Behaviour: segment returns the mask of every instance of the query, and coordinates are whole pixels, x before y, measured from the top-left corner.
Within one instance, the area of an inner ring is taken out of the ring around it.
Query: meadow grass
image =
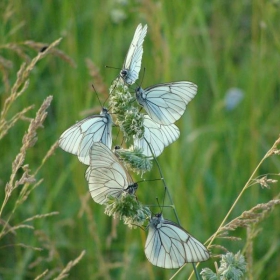
[[[67,1],[11,1],[0,3],[0,23],[1,119],[0,179],[1,222],[0,241],[0,279],[61,279],[68,274],[71,279],[168,279],[177,271],[155,268],[145,259],[144,250],[146,233],[140,229],[132,230],[104,215],[104,209],[91,200],[84,175],[85,167],[78,162],[77,158],[59,149],[55,150],[55,143],[63,131],[85,116],[87,109],[98,114],[100,106],[91,85],[95,86],[102,100],[106,99],[107,90],[119,71],[105,68],[105,65],[121,67],[136,26],[141,22],[148,24],[148,33],[145,40],[142,65],[146,68],[143,87],[161,82],[188,80],[198,84],[198,94],[188,106],[187,111],[177,123],[181,132],[180,139],[166,149],[158,159],[168,185],[183,227],[201,241],[205,241],[214,234],[257,166],[279,136],[280,131],[279,118],[280,97],[279,70],[280,54],[279,15],[280,7],[277,1],[228,2],[213,1],[127,1],[125,6],[116,1],[81,1],[74,3]],[[242,251],[246,257],[249,279],[279,279],[279,209],[270,202],[279,199],[279,183],[270,184],[270,188],[261,187],[260,181],[246,189],[224,224],[236,221],[242,223],[228,235],[242,238],[239,242],[220,237],[214,240],[213,245],[219,245],[234,253]],[[156,204],[155,196],[161,196],[163,189],[161,182],[141,183],[137,194],[140,201],[149,204]],[[256,171],[254,178],[267,174],[268,179],[278,180],[280,165],[279,155],[271,154]],[[234,87],[242,89],[244,99],[232,110],[227,110],[224,100],[227,90]],[[267,210],[261,220],[240,222],[243,211],[262,213]],[[186,265],[174,279],[185,279],[192,273],[192,265]],[[112,15],[120,10],[127,19],[114,22]],[[214,269],[214,262],[219,258],[212,258],[199,266]],[[158,178],[159,174],[155,165],[152,172],[143,176],[148,179]],[[164,217],[175,220],[172,210],[165,210]],[[220,248],[212,247],[213,256],[224,253]],[[58,45],[41,52],[42,48],[54,42]],[[7,100],[15,94],[6,113]],[[253,208],[264,203],[264,208]],[[22,80],[17,74],[21,68]],[[24,155],[19,163],[18,154]],[[114,143],[122,142],[120,136]],[[13,163],[17,157],[18,168]]]

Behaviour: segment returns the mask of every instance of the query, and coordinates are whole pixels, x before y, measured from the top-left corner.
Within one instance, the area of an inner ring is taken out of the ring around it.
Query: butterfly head
[[[107,115],[108,113],[108,109],[104,107],[103,107],[100,113],[100,115]]]
[[[146,98],[146,95],[145,90],[143,90],[140,86],[136,88],[135,92],[136,94],[136,98],[139,104],[143,106],[142,102],[143,103],[144,103]]]
[[[126,190],[128,194],[133,195],[135,194],[138,187],[138,184],[136,183],[132,183],[134,184],[129,185],[127,189]]]
[[[103,122],[108,124],[111,125],[113,124],[113,121],[111,116],[110,113],[109,113],[107,108],[103,107],[101,113],[100,111],[100,115],[105,117],[104,119],[103,117]]]
[[[150,224],[157,228],[161,227],[161,223],[162,224],[164,220],[162,215],[161,213],[157,213],[159,214],[155,214],[152,218],[151,217]]]
[[[162,213],[158,213],[153,216],[160,221],[163,221],[164,219]]]
[[[127,69],[123,69],[120,71],[120,75],[124,80],[126,78],[128,74],[128,70]]]

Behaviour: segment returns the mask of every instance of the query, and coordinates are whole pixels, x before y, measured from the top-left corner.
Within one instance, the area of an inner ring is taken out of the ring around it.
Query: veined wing
[[[161,124],[168,125],[173,123],[181,117],[185,111],[187,105],[193,98],[197,92],[197,86],[190,82],[181,81],[177,82],[160,84],[143,89],[139,87],[136,90],[136,98],[139,104],[144,107],[150,117],[156,122]]]
[[[108,196],[119,197],[123,192],[127,192],[131,194],[134,194],[137,188],[137,184],[133,182],[131,177],[125,168],[118,159],[108,147],[103,144],[99,142],[100,143],[93,143],[90,154],[90,165],[86,172],[85,177],[88,182],[91,195],[95,202],[103,205],[106,201]]]
[[[206,261],[211,256],[205,246],[178,225],[169,220],[165,220],[162,216],[162,214],[157,214],[152,217],[149,226],[149,231],[145,246],[145,252],[146,256],[151,263],[156,266],[171,269],[179,268],[186,263],[192,263]]]
[[[123,68],[120,73],[121,78],[128,84],[130,85],[134,83],[138,78],[139,73],[141,68],[141,64],[143,52],[143,45],[142,47],[147,31],[147,25],[145,25],[142,29],[142,24],[139,24],[136,30],[132,41],[127,54],[126,57],[125,61],[123,65]]]
[[[83,120],[78,122],[65,131],[61,136],[59,140],[59,146],[64,150],[75,155],[77,155],[79,160],[83,163],[89,165],[90,161],[89,155],[91,146],[95,142],[102,142],[111,149],[112,143],[112,119],[110,115],[104,107],[100,115],[95,115],[88,117]]]
[[[143,124],[144,126],[144,134],[141,139],[135,138],[134,141],[134,146],[142,149],[144,155],[150,157],[154,154],[156,157],[161,154],[165,147],[169,145],[179,138],[180,132],[177,126],[173,124],[169,125],[162,125],[157,123],[152,120],[149,116],[145,115]],[[153,153],[151,151],[152,148]],[[149,144],[148,146],[147,141]]]

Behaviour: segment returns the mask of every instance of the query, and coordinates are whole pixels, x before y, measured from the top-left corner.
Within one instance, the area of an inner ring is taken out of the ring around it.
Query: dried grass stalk
[[[271,212],[274,208],[275,206],[280,204],[280,199],[273,199],[266,203],[259,204],[247,211],[245,211],[238,217],[234,219],[224,226],[220,228],[219,233],[219,234],[225,231],[232,231],[240,227],[248,227],[252,225],[260,222],[266,218]]]
[[[74,260],[69,262],[67,265],[54,280],[60,280],[65,278],[68,277],[69,274],[68,274],[72,267],[73,267],[77,264],[78,264],[85,254],[85,250],[83,250],[79,256]]]

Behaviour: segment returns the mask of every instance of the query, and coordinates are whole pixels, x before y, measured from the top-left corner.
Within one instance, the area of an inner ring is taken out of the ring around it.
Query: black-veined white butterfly
[[[142,24],[139,24],[136,30],[132,41],[125,59],[122,70],[120,72],[120,76],[124,81],[126,84],[130,85],[134,84],[138,77],[141,67],[141,63],[143,52],[143,42],[147,32],[147,25],[145,25],[142,29]]]
[[[154,154],[157,158],[163,151],[165,147],[169,145],[179,138],[180,132],[177,126],[173,124],[169,125],[162,125],[155,122],[147,115],[145,115],[143,124],[144,126],[144,136],[140,139],[134,137],[134,146],[138,148],[142,149],[144,156],[150,157]],[[153,154],[151,151],[152,148]]]
[[[72,126],[63,133],[59,139],[59,146],[64,150],[75,155],[77,155],[79,160],[86,165],[90,165],[90,149],[94,142],[102,142],[111,149],[112,143],[112,128],[113,122],[111,117],[106,108],[103,108],[100,115],[96,115],[90,116],[78,122]]]
[[[185,110],[187,105],[193,98],[197,92],[197,86],[190,82],[182,81],[178,81],[180,82],[165,83],[152,86],[145,89],[138,87],[136,90],[136,98],[139,104],[144,107],[151,119],[160,124],[168,125],[173,123],[179,119],[183,114]]]
[[[145,247],[145,252],[146,256],[151,263],[156,266],[169,269],[173,269],[178,268],[187,263],[193,263],[198,262],[205,261],[209,259],[210,255],[208,251],[203,244],[198,241],[182,228],[178,225],[169,220],[165,220],[161,214],[155,214],[151,219],[149,225],[149,231],[146,242]]]
[[[100,204],[104,204],[106,201],[108,196],[119,197],[124,191],[132,195],[136,192],[138,184],[134,183],[131,177],[128,172],[116,156],[108,147],[103,144],[99,142],[100,143],[93,143],[90,153],[90,165],[85,173],[85,177],[88,182],[91,195],[94,201]]]

